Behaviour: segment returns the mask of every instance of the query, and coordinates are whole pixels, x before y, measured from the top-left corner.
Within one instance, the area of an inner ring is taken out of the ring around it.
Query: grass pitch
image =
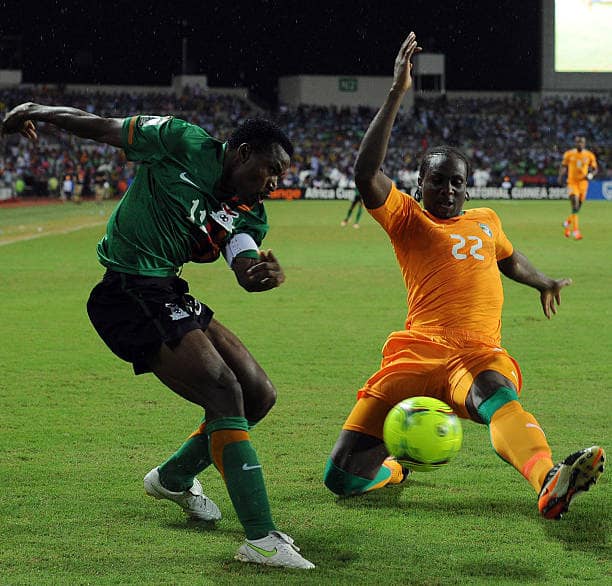
[[[452,463],[437,472],[415,474],[403,485],[352,499],[337,500],[321,483],[324,464],[361,383],[378,367],[380,349],[388,332],[402,327],[405,314],[405,293],[390,245],[383,231],[365,214],[360,230],[339,227],[347,202],[269,202],[271,230],[266,245],[274,249],[286,271],[287,282],[276,291],[251,295],[240,289],[225,264],[187,265],[184,272],[194,294],[215,309],[217,318],[234,330],[266,369],[280,392],[277,406],[251,434],[263,465],[277,527],[291,534],[317,568],[309,573],[242,564],[232,560],[243,534],[219,475],[211,468],[200,477],[207,493],[218,503],[225,517],[216,528],[187,523],[176,505],[144,497],[141,478],[153,466],[164,460],[197,425],[201,412],[166,389],[151,375],[134,377],[129,366],[113,356],[94,333],[85,313],[87,294],[103,273],[95,258],[95,246],[111,207],[88,203],[9,209],[0,207],[0,320],[2,335],[0,349],[0,585],[43,584],[211,584],[551,584],[610,584],[610,490],[606,474],[591,492],[576,500],[562,522],[548,522],[538,517],[535,493],[522,477],[493,453],[486,428],[465,421],[463,449]],[[573,277],[574,284],[564,290],[560,312],[549,322],[542,316],[538,292],[505,280],[504,344],[520,363],[524,377],[523,404],[539,418],[557,460],[579,448],[598,443],[612,451],[609,429],[612,340],[610,315],[612,204],[587,201],[580,215],[584,241],[564,240],[560,224],[570,208],[566,201],[486,203],[497,210],[513,243],[548,275]]]

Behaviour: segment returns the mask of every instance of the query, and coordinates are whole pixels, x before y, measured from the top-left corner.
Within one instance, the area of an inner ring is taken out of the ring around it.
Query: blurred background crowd
[[[612,169],[609,165],[611,145],[611,100],[608,96],[586,97],[544,97],[534,106],[528,95],[513,95],[506,98],[415,98],[414,108],[401,113],[394,130],[385,164],[385,172],[409,193],[416,185],[420,158],[428,146],[444,143],[461,147],[471,158],[473,172],[469,182],[476,186],[527,185],[557,186],[557,177],[563,151],[573,147],[575,133],[585,134],[588,148],[596,153],[600,166],[599,179],[611,179]],[[351,187],[355,156],[364,132],[375,113],[375,109],[366,107],[352,108],[301,106],[296,108],[281,105],[275,112],[264,111],[243,98],[188,89],[181,94],[73,93],[54,86],[0,90],[0,117],[14,106],[25,101],[72,106],[104,116],[120,117],[135,114],[174,115],[199,125],[218,138],[227,139],[232,130],[246,117],[263,116],[276,120],[292,139],[296,149],[290,170],[283,180],[283,187]],[[81,197],[110,198],[124,193],[135,175],[134,164],[126,161],[121,150],[60,133],[52,126],[40,125],[38,144],[33,144],[18,136],[7,137],[0,152],[0,187],[10,187],[18,195],[46,196],[77,200]]]

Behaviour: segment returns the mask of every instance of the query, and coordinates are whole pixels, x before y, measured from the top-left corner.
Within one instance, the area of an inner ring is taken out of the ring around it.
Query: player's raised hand
[[[394,78],[392,88],[403,91],[407,91],[412,85],[412,78],[411,74],[412,68],[412,58],[414,54],[422,51],[422,48],[418,46],[415,33],[411,31],[401,46],[395,60],[394,71]]]
[[[549,320],[553,314],[557,314],[557,306],[561,304],[560,292],[562,288],[572,284],[572,280],[569,278],[562,278],[564,279],[553,280],[551,286],[548,287],[540,291],[541,304],[545,315]]]
[[[0,133],[3,136],[8,134],[19,133],[29,140],[36,141],[38,137],[34,123],[29,117],[32,107],[37,106],[32,103],[24,103],[14,108],[8,112],[3,120]]]

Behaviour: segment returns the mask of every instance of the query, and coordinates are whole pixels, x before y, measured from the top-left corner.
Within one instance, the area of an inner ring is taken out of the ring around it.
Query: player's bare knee
[[[245,417],[245,412],[243,390],[236,378],[231,374],[228,376],[222,376],[213,382],[202,383],[193,388],[193,392],[197,399],[197,403],[203,406],[206,412],[207,418],[214,414],[214,417],[230,417],[234,416]]]
[[[267,378],[262,384],[258,385],[256,392],[251,397],[251,393],[245,393],[245,410],[248,421],[257,422],[264,418],[267,414],[275,405],[277,398],[277,390]]]

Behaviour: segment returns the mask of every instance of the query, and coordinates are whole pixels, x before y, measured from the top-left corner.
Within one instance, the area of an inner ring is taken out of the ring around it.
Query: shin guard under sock
[[[529,482],[538,493],[546,475],[553,466],[551,451],[543,431],[534,416],[524,410],[518,401],[510,401],[499,408],[492,414],[489,426],[492,445],[500,457],[516,468]]]
[[[272,518],[261,465],[258,460],[257,455],[250,441],[246,419],[239,417],[228,417],[215,420],[208,424],[212,459],[222,476],[239,519],[245,530],[247,539],[256,539],[264,537],[275,528]]]
[[[159,467],[160,481],[165,488],[174,492],[181,492],[189,489],[193,484],[195,477],[206,469],[212,462],[209,445],[209,433],[204,419],[197,429],[193,432],[179,449]],[[256,422],[248,421],[249,430],[255,426]]]

